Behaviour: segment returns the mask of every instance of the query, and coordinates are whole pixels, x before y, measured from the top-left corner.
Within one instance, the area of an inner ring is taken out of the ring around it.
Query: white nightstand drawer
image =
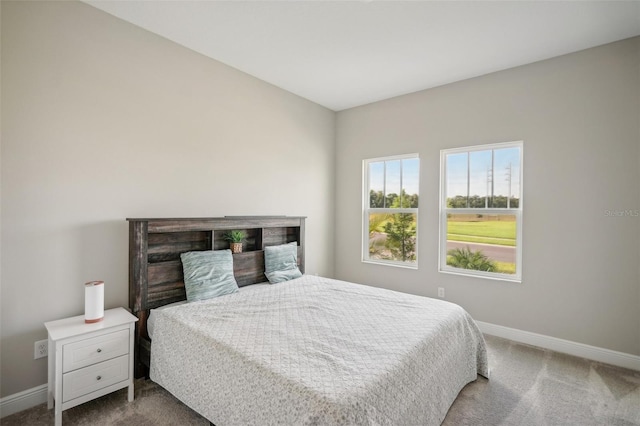
[[[63,403],[128,379],[129,373],[129,367],[128,362],[130,358],[126,355],[67,373],[63,375]]]
[[[55,408],[55,426],[62,426],[62,415],[63,411],[123,388],[128,388],[127,398],[129,402],[134,400],[133,365],[133,343],[136,317],[122,307],[104,310],[104,320],[96,323],[86,323],[84,314],[45,323],[48,334],[48,370],[47,405],[49,409]]]
[[[63,372],[68,372],[129,353],[129,329],[121,330],[120,331],[103,335],[64,345],[63,348]]]

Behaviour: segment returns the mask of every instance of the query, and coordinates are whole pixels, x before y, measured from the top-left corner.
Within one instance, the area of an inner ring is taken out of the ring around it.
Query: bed
[[[480,375],[489,377],[484,339],[471,317],[459,306],[443,301],[309,275],[270,285],[264,275],[264,252],[266,247],[293,243],[297,250],[297,265],[304,274],[304,218],[298,217],[206,218],[202,219],[130,219],[130,291],[132,310],[141,320],[136,335],[137,374],[146,375],[216,425],[311,424],[374,424],[387,425],[408,424],[439,425],[461,389]],[[233,265],[240,291],[211,299],[186,303],[179,258],[183,252],[226,249],[222,236],[229,229],[247,230],[246,252],[233,256]]]

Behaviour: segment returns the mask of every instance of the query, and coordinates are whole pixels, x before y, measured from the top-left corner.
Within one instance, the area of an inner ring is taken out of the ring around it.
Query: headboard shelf
[[[281,216],[228,216],[212,218],[128,218],[129,226],[129,285],[130,307],[132,311],[140,320],[136,325],[136,351],[145,350],[148,345],[142,345],[139,341],[147,339],[146,320],[150,309],[186,299],[180,254],[191,251],[216,250],[229,249],[229,244],[224,238],[227,231],[234,230],[244,230],[247,236],[242,253],[233,254],[234,262],[234,274],[239,287],[267,281],[264,275],[264,247],[294,242],[298,243],[298,264],[301,271],[305,272],[305,217]],[[148,357],[148,352],[140,354],[136,353],[136,377],[140,377],[145,368],[139,364]]]
[[[246,233],[246,238],[243,245],[243,251],[254,251],[262,248],[262,232],[263,228],[251,228],[247,229],[242,229]],[[229,242],[225,238],[226,233],[230,231],[229,229],[219,229],[213,231],[213,242],[214,250],[226,249],[229,248]]]

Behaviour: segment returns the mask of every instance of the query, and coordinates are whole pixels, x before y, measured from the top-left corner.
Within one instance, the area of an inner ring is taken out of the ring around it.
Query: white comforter
[[[383,425],[437,425],[442,422],[451,404],[465,384],[476,379],[477,374],[489,376],[483,337],[471,317],[459,306],[448,302],[339,281],[305,275],[299,279],[199,302],[189,303],[155,312],[150,375],[152,379],[218,426],[279,424],[290,425],[378,424]]]

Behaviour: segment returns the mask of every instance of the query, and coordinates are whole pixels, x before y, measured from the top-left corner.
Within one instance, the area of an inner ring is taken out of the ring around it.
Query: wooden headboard
[[[215,218],[128,218],[129,225],[129,305],[132,313],[140,319],[136,324],[135,351],[136,377],[148,375],[150,343],[146,324],[150,309],[186,299],[180,254],[188,251],[217,250],[229,248],[229,243],[223,239],[224,234],[230,230],[244,230],[247,235],[242,253],[233,254],[234,274],[239,287],[268,281],[264,275],[264,247],[294,242],[298,242],[298,266],[304,274],[304,251],[305,217],[273,216],[259,216],[241,217],[235,216]]]

